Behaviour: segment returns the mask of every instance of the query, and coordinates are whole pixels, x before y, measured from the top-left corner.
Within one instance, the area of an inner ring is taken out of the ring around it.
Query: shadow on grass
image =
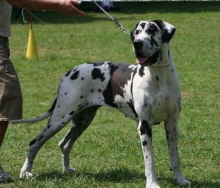
[[[109,171],[102,171],[95,173],[88,172],[84,171],[84,172],[78,174],[62,173],[59,171],[54,171],[41,174],[40,175],[35,177],[36,180],[41,181],[47,180],[50,179],[62,179],[64,180],[69,178],[70,177],[76,177],[76,178],[80,177],[93,180],[93,179],[100,182],[130,182],[132,181],[133,182],[137,180],[143,180],[144,182],[145,178],[144,173],[141,173],[134,170],[132,170],[125,168],[120,168],[118,169],[113,169]]]
[[[145,181],[145,178],[144,173],[141,173],[135,170],[131,170],[126,168],[119,168],[117,169],[113,169],[109,171],[104,171],[104,170],[97,173],[85,172],[80,173],[76,175],[64,173],[62,173],[59,171],[54,171],[46,173],[41,174],[35,178],[38,181],[45,181],[49,180],[58,179],[64,181],[70,178],[85,178],[89,180],[94,180],[100,182],[115,182],[115,183],[119,182],[123,183],[124,182],[128,183],[129,182],[133,182]],[[216,188],[220,187],[219,183],[210,182],[206,181],[201,182],[195,181],[191,181],[191,184],[190,188]],[[159,177],[158,180],[160,184],[162,183],[166,185],[167,184],[172,185],[172,187],[187,187],[185,186],[179,186],[176,181],[172,178],[169,178]]]
[[[115,6],[121,7],[119,11],[111,12],[109,14],[123,14],[127,17],[122,19],[131,20],[133,18],[128,15],[136,14],[159,13],[188,13],[211,12],[220,12],[220,2],[131,2],[125,3],[119,2],[115,2]],[[83,11],[87,13],[87,16],[83,17],[68,17],[60,14],[56,12],[50,12],[34,11],[34,15],[41,19],[45,23],[54,23],[52,24],[61,23],[63,24],[68,23],[78,23],[76,24],[85,23],[89,23],[95,21],[104,21],[109,19],[103,12],[99,11],[94,11],[98,8],[94,3],[90,2],[83,2],[78,8]],[[20,9],[16,8],[13,8],[12,20],[12,24],[24,24],[20,13],[19,15]],[[29,21],[29,14],[24,10],[25,18]],[[38,21],[34,18],[34,24],[43,24]],[[96,13],[94,17],[94,12]],[[18,18],[15,20],[16,16]]]
[[[172,185],[172,188],[219,188],[220,186],[220,184],[219,183],[215,183],[206,181],[201,181],[201,182],[189,180],[191,182],[190,186],[179,186],[176,180],[172,178],[168,178],[162,177],[160,178],[158,178],[159,184],[164,183],[162,184],[168,185]]]
[[[194,188],[219,188],[220,186],[220,184],[219,183],[207,182],[200,182],[194,181],[193,183],[192,181],[191,187]]]
[[[138,180],[143,180],[144,182],[145,178],[144,173],[141,173],[137,171],[128,169],[126,168],[120,168],[118,169],[113,169],[109,171],[101,171],[97,173],[90,173],[86,172],[81,175],[85,176],[84,175],[88,177],[89,178],[95,179],[96,181],[105,182],[105,181],[112,182],[134,182]]]

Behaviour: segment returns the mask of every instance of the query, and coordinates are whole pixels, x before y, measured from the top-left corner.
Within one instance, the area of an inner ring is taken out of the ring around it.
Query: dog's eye
[[[135,35],[138,35],[140,32],[140,30],[136,30],[135,33]]]
[[[146,33],[151,34],[153,34],[157,31],[153,28],[150,28],[146,30]]]
[[[153,34],[158,31],[158,29],[155,25],[151,24],[150,26],[146,31],[146,33],[151,34]]]

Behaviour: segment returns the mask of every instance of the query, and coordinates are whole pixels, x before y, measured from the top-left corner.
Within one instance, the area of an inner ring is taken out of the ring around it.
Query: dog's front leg
[[[177,119],[171,119],[165,121],[165,127],[166,135],[168,146],[170,158],[170,168],[174,173],[174,177],[180,185],[188,185],[191,183],[185,179],[182,174],[180,168],[180,162],[178,148],[178,124]]]
[[[149,123],[149,122],[145,120],[141,120],[140,122],[139,120],[138,131],[141,141],[142,147],[144,160],[145,170],[145,174],[147,183],[146,184],[146,188],[159,188],[159,185],[158,185],[155,173],[155,168],[153,155],[152,146],[152,127]]]

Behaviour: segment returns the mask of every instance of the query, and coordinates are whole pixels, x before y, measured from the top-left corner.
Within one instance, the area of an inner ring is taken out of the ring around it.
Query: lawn
[[[174,25],[177,31],[171,42],[171,49],[174,61],[179,74],[183,98],[182,107],[179,123],[179,143],[182,171],[185,177],[192,182],[191,188],[220,188],[220,182],[220,79],[220,57],[220,33],[220,3],[216,2],[155,2],[133,3],[116,3],[115,6],[120,6],[120,11],[110,13],[113,17],[117,18],[122,25],[131,31],[139,20],[161,19]],[[26,156],[29,142],[40,132],[47,122],[46,120],[35,124],[23,124],[10,126],[1,150],[0,160],[2,165],[13,177],[14,181],[10,184],[0,185],[0,187],[11,188],[52,188],[56,187],[91,188],[140,188],[145,187],[144,167],[140,142],[136,129],[136,123],[128,118],[126,118],[115,109],[104,107],[99,110],[97,115],[89,128],[76,142],[71,153],[70,164],[81,173],[77,175],[62,174],[60,154],[58,143],[69,129],[68,125],[44,145],[38,154],[33,167],[33,178],[23,181],[18,178],[22,166]],[[30,28],[29,16],[25,11],[25,17],[29,24],[24,24],[21,16],[15,20],[18,10],[14,9],[12,19],[12,29],[13,37],[10,38],[11,56],[20,79],[24,99],[23,110],[24,118],[34,117],[46,111],[51,105],[56,94],[59,81],[62,75],[71,68],[82,63],[104,60],[135,64],[135,58],[132,52],[132,46],[129,36],[114,24],[104,13],[90,10],[96,8],[94,3],[84,3],[79,7],[87,13],[87,17],[72,18],[61,15],[55,12],[33,12],[43,23],[35,19],[33,26],[39,57],[35,59],[27,60],[25,56],[27,48],[28,33]],[[153,128],[153,143],[157,177],[161,188],[179,187],[173,179],[172,174],[169,169],[169,161],[163,124]]]

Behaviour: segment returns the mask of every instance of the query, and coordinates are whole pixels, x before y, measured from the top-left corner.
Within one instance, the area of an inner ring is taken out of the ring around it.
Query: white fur
[[[158,124],[164,122],[170,157],[170,168],[174,173],[174,177],[180,185],[188,185],[190,182],[183,177],[180,168],[180,163],[178,149],[178,121],[181,105],[181,97],[180,86],[177,72],[172,59],[169,42],[175,32],[175,28],[170,23],[160,21],[141,21],[134,29],[131,33],[132,41],[134,45],[134,52],[138,58],[147,61],[138,61],[142,64],[137,66],[104,62],[100,64],[96,63],[80,65],[64,75],[61,81],[55,102],[49,111],[39,117],[29,120],[19,120],[11,121],[11,123],[23,123],[40,121],[51,115],[49,122],[43,131],[30,144],[28,155],[24,164],[21,170],[20,178],[26,178],[32,176],[31,172],[34,159],[37,153],[44,143],[65,126],[72,119],[72,124],[71,128],[64,138],[59,143],[61,150],[63,171],[76,173],[76,170],[69,165],[69,157],[72,146],[76,140],[90,124],[99,106],[110,106],[116,108],[127,116],[138,122],[138,131],[141,142],[144,160],[146,180],[146,188],[159,188],[156,176],[152,144],[152,128],[154,124]]]

